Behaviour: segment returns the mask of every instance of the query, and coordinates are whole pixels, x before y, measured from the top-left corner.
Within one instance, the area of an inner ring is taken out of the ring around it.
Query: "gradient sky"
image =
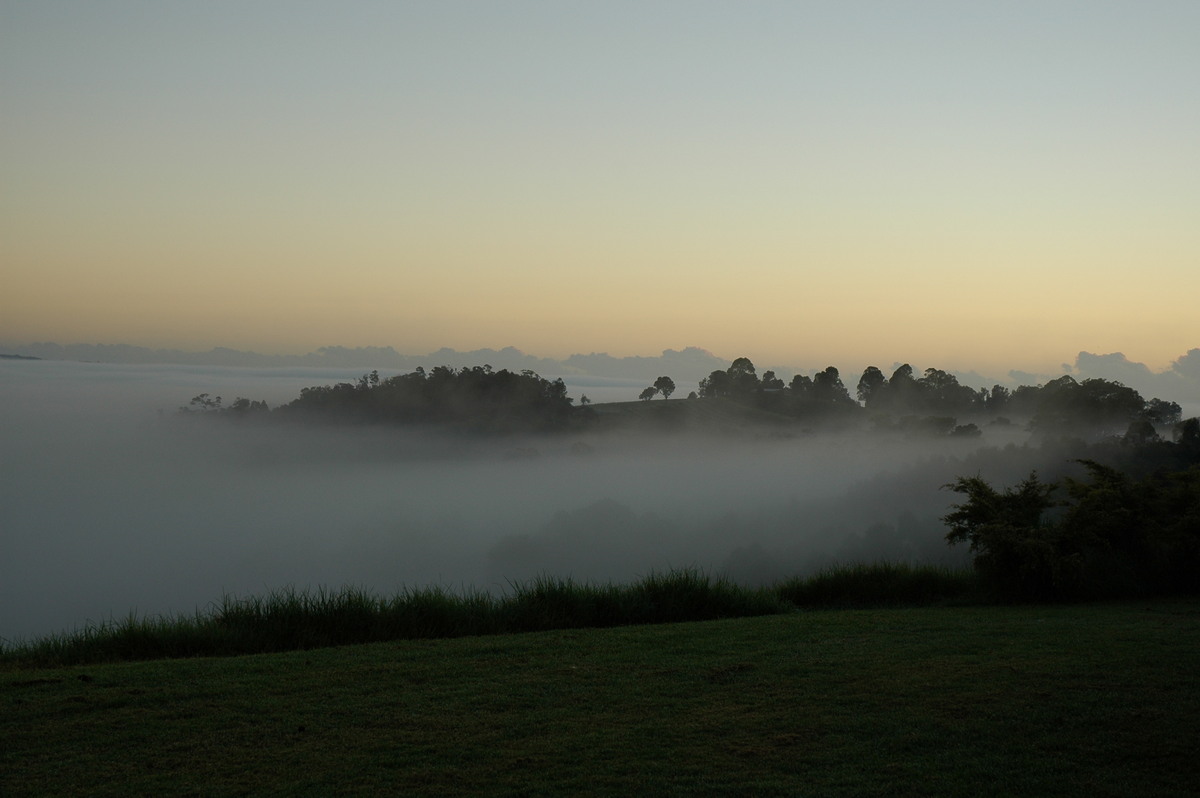
[[[388,345],[409,353],[512,345],[544,357],[599,350],[625,356],[693,345],[766,363],[911,362],[942,367],[1053,368],[1079,351],[1119,352],[1159,369],[1200,341],[1200,2],[596,2],[592,3],[0,2],[0,342],[101,342],[198,349],[223,346],[277,353],[304,352],[326,345]]]

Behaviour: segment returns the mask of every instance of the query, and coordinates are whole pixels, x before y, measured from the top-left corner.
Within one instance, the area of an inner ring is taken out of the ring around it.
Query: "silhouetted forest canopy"
[[[211,412],[234,417],[263,416],[269,414],[275,418],[346,423],[419,424],[458,423],[484,430],[505,430],[556,429],[567,423],[572,405],[562,379],[548,380],[529,370],[517,374],[506,370],[495,371],[487,365],[457,369],[441,365],[427,372],[421,367],[410,373],[382,380],[377,370],[362,376],[357,382],[303,388],[299,397],[271,412],[265,403],[239,398],[223,409],[221,397],[197,396],[183,412]]]
[[[1200,465],[1178,470],[1159,469],[1141,479],[1092,460],[1082,460],[1088,478],[1045,483],[1033,472],[1016,486],[999,491],[979,477],[961,477],[947,487],[967,498],[944,518],[950,529],[946,539],[951,543],[967,542],[974,553],[974,567],[1000,597],[1021,600],[1093,599],[1197,592],[1200,580]],[[1186,445],[1195,463],[1200,450],[1192,440]]]
[[[698,396],[703,399],[721,398],[788,416],[833,422],[865,418],[876,429],[920,433],[975,437],[981,433],[979,422],[1006,424],[1015,418],[1027,423],[1032,431],[1053,434],[1118,434],[1144,441],[1172,431],[1181,423],[1182,410],[1177,403],[1155,398],[1147,401],[1135,390],[1115,381],[1096,378],[1077,381],[1068,374],[1039,386],[1021,386],[1011,390],[1001,385],[978,389],[960,384],[954,375],[932,367],[918,378],[909,364],[900,365],[888,378],[877,366],[866,367],[856,386],[857,401],[851,397],[836,367],[830,366],[811,377],[799,373],[786,384],[771,370],[759,377],[749,358],[737,358],[727,370],[716,370],[700,382]]]
[[[1068,374],[1039,386],[971,388],[946,371],[929,367],[919,378],[907,363],[887,375],[875,365],[863,370],[852,397],[837,368],[830,366],[810,377],[799,373],[786,382],[770,370],[759,376],[751,359],[740,356],[725,370],[716,370],[701,380],[687,400],[718,400],[778,417],[838,428],[857,425],[880,431],[918,435],[973,437],[982,434],[981,424],[1004,425],[1019,422],[1032,432],[1052,435],[1121,436],[1134,443],[1179,436],[1183,412],[1177,403],[1157,398],[1145,400],[1138,391],[1117,381],[1095,378],[1078,381]],[[562,379],[547,380],[529,369],[519,373],[483,366],[458,368],[438,366],[427,372],[422,368],[383,380],[375,370],[353,382],[304,388],[298,398],[270,412],[265,402],[239,398],[225,407],[220,396],[198,395],[182,410],[240,418],[252,416],[342,423],[453,424],[488,431],[550,431],[581,428],[596,419],[595,404],[584,400],[575,408]],[[673,378],[663,375],[636,397],[645,403],[659,395],[668,401],[677,388]]]

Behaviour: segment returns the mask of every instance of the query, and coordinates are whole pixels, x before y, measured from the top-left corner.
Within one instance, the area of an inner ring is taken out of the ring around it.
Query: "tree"
[[[751,394],[760,388],[755,366],[749,358],[741,357],[735,359],[727,371],[730,383],[730,393],[737,395]]]
[[[877,404],[886,403],[886,409],[899,413],[917,411],[921,409],[920,393],[920,387],[914,377],[912,366],[906,363],[898,367],[887,381],[886,388],[876,400]]]
[[[975,555],[974,566],[1001,596],[1022,599],[1092,598],[1197,592],[1200,579],[1200,467],[1174,471],[1158,471],[1140,480],[1091,460],[1077,460],[1087,471],[1087,481],[1064,478],[1066,497],[1061,503],[1050,498],[1059,485],[1041,483],[1034,474],[1014,488],[999,492],[978,477],[959,479],[949,487],[968,498],[943,519],[950,527],[947,542],[968,542]]]
[[[1004,412],[1007,408],[1011,397],[1011,392],[1005,387],[996,383],[984,401],[985,406],[989,412],[996,413]]]
[[[788,389],[796,398],[808,396],[811,391],[813,384],[813,380],[806,375],[800,374],[795,374],[789,384]]]
[[[580,405],[585,406],[591,404],[590,398],[586,395],[582,395],[580,399]]]
[[[1063,567],[1067,561],[1057,541],[1054,527],[1045,520],[1046,512],[1056,505],[1051,497],[1057,485],[1041,483],[1034,472],[1015,488],[999,492],[980,477],[961,477],[945,487],[968,498],[942,519],[950,528],[945,540],[951,544],[966,542],[975,555],[974,567],[1000,593],[1018,598],[1048,598],[1056,594],[1065,577]]]
[[[872,398],[882,389],[886,388],[887,381],[881,370],[874,366],[868,366],[864,371],[857,385],[856,393],[858,400],[868,407],[872,404]]]
[[[925,372],[923,377],[916,381],[924,397],[926,405],[931,411],[956,415],[972,411],[977,403],[981,401],[981,395],[971,388],[961,385],[955,376],[939,369],[929,368]]]
[[[782,379],[778,378],[774,371],[769,370],[764,373],[761,382],[761,386],[763,390],[781,390],[785,388],[785,384]]]
[[[645,401],[649,401],[658,393],[658,389],[653,386],[651,386],[644,389],[639,395],[639,399]]]
[[[1146,420],[1157,426],[1171,427],[1180,423],[1182,416],[1182,408],[1177,403],[1163,400],[1158,398],[1152,398],[1146,404],[1142,414]]]
[[[653,386],[657,391],[663,395],[664,399],[669,399],[670,395],[675,391],[676,386],[672,379],[668,376],[660,376],[655,381]]]
[[[1147,403],[1136,390],[1119,382],[1095,378],[1085,380],[1078,386],[1083,413],[1098,425],[1107,425],[1116,428],[1120,425],[1126,424],[1144,411]]]
[[[266,401],[254,401],[241,397],[237,397],[227,408],[226,412],[235,415],[246,415],[252,413],[261,413],[270,411]]]
[[[1070,498],[1061,523],[1062,537],[1082,547],[1084,571],[1079,586],[1085,596],[1195,593],[1200,582],[1200,468],[1156,472],[1140,480],[1089,459],[1077,461],[1087,469],[1088,481],[1064,480]]]
[[[189,404],[193,409],[204,411],[217,411],[221,409],[222,397],[218,396],[214,398],[207,393],[204,393],[192,398]]]
[[[1137,419],[1130,423],[1122,439],[1124,443],[1131,445],[1142,445],[1160,440],[1160,438],[1151,422],[1145,419]]]
[[[724,370],[715,370],[707,377],[702,379],[699,384],[699,396],[702,398],[712,398],[728,396],[730,392],[731,382],[728,372]]]
[[[1067,429],[1086,430],[1118,434],[1145,411],[1146,403],[1137,391],[1118,382],[1095,378],[1078,382],[1070,375],[1064,375],[1038,388],[1028,389],[1023,386],[1014,391],[1010,402],[1015,408],[1032,415],[1032,427],[1039,431],[1051,431],[1058,434]]]
[[[277,409],[282,418],[318,418],[359,423],[420,423],[465,422],[477,428],[499,431],[521,429],[547,429],[566,425],[570,419],[571,398],[562,379],[547,380],[530,371],[515,373],[505,370],[497,372],[483,366],[457,369],[442,365],[425,372],[423,368],[382,381],[374,371],[356,381],[301,389],[300,398]]]
[[[1183,421],[1176,427],[1175,436],[1176,442],[1186,449],[1191,450],[1200,451],[1200,417],[1192,417]]]
[[[814,376],[811,394],[813,398],[820,402],[828,404],[854,404],[840,378],[838,370],[832,365]]]

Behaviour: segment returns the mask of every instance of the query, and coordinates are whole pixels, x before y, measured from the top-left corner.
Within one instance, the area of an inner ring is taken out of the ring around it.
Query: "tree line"
[[[811,377],[798,373],[786,384],[771,370],[759,377],[751,360],[738,357],[726,370],[716,370],[699,382],[698,399],[722,398],[793,416],[844,415],[865,412],[884,426],[889,418],[916,417],[926,426],[954,434],[970,434],[979,430],[972,424],[956,426],[954,420],[1006,417],[1010,416],[1028,420],[1035,431],[1074,433],[1097,429],[1151,439],[1158,429],[1174,428],[1183,419],[1179,404],[1156,398],[1145,400],[1136,390],[1116,381],[1094,378],[1078,381],[1068,374],[1039,386],[1020,386],[1011,390],[998,384],[989,389],[976,389],[960,384],[953,374],[931,367],[918,378],[909,363],[897,367],[889,378],[876,366],[866,367],[856,386],[857,401],[852,398],[836,367],[830,366]]]
[[[1033,431],[1057,434],[1122,434],[1132,441],[1150,441],[1183,421],[1179,404],[1155,398],[1146,401],[1136,390],[1115,381],[1096,378],[1077,381],[1068,374],[1039,386],[973,388],[960,384],[954,375],[931,367],[920,376],[906,363],[887,376],[875,365],[864,369],[852,397],[836,367],[830,366],[810,377],[799,373],[786,383],[771,370],[759,375],[751,359],[742,357],[703,378],[689,399],[728,401],[795,418],[834,424],[862,420],[881,430],[966,436],[981,434],[976,422],[1004,423],[1011,417],[1027,422]],[[254,416],[378,423],[461,423],[488,430],[559,429],[586,422],[591,409],[585,396],[576,409],[561,378],[548,381],[529,369],[516,373],[486,365],[456,369],[445,365],[382,379],[376,370],[354,381],[301,389],[300,397],[272,411],[262,402],[239,398],[225,407],[221,398],[202,393],[180,410],[241,418]],[[661,376],[638,397],[647,401],[659,395],[668,400],[677,389],[673,378]]]
[[[1042,482],[1035,471],[1014,487],[998,490],[979,477],[961,477],[946,487],[966,498],[942,519],[949,526],[948,543],[967,543],[974,554],[974,567],[995,593],[1005,599],[1028,601],[1107,598],[1196,592],[1200,585],[1200,464],[1200,429],[1191,429],[1181,442],[1192,464],[1184,468],[1158,469],[1140,478],[1093,460],[1078,460],[1086,469],[1088,479]]]
[[[562,379],[548,380],[527,369],[518,374],[486,365],[459,369],[441,365],[426,372],[424,368],[383,380],[375,370],[355,381],[302,389],[298,398],[271,411],[265,403],[239,398],[225,408],[220,398],[202,394],[192,399],[188,407],[180,408],[182,413],[208,413],[238,418],[269,415],[273,418],[360,423],[427,424],[461,424],[482,431],[504,431],[554,429],[567,425],[573,405]]]

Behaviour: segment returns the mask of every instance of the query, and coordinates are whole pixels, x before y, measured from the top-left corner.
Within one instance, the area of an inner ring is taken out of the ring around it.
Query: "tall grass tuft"
[[[536,631],[564,628],[606,627],[621,623],[623,599],[622,594],[628,590],[608,585],[601,586],[576,583],[569,578],[564,579],[547,576],[540,576],[526,583],[510,585],[511,593],[502,604],[501,619],[502,629]]]
[[[680,569],[664,572],[653,572],[632,585],[602,585],[578,584],[571,580],[542,576],[528,583],[513,586],[512,595],[502,607],[506,628],[513,631],[582,627],[603,627],[632,624],[648,624],[708,620],[727,617],[745,617],[786,612],[793,609],[769,588],[746,588],[721,578],[715,578],[698,569]]]
[[[904,563],[879,562],[872,564],[851,564],[835,565],[807,578],[796,578],[777,584],[775,589],[781,597],[795,606],[803,608],[874,607],[972,603],[981,600],[982,587],[974,571]]]
[[[497,613],[497,600],[487,593],[471,590],[458,595],[440,587],[428,587],[419,589],[408,589],[382,604],[383,612],[387,618],[387,625],[396,639],[417,639],[491,634],[498,632]]]
[[[93,662],[262,653],[394,640],[528,632],[555,629],[683,622],[783,613],[799,607],[855,607],[967,602],[976,598],[978,585],[974,574],[931,567],[881,563],[835,567],[810,578],[790,580],[770,587],[748,588],[693,568],[653,573],[632,584],[589,584],[547,576],[514,585],[501,597],[478,591],[455,593],[439,587],[408,589],[386,599],[358,587],[304,591],[288,588],[245,598],[227,596],[217,605],[191,616],[129,617],[38,640],[0,646],[0,666],[61,666]]]
[[[227,654],[236,652],[228,646],[216,645],[210,630],[211,621],[199,614],[192,616],[138,616],[132,613],[124,619],[89,624],[81,629],[24,643],[11,644],[0,650],[0,662],[49,666],[68,665],[92,662],[153,659]]]
[[[637,623],[655,623],[708,620],[729,617],[745,617],[786,612],[793,608],[772,588],[745,588],[723,578],[714,579],[696,568],[661,572],[654,572],[632,587],[634,612],[639,615]]]
[[[212,618],[213,625],[231,641],[235,641],[241,650],[254,652],[304,649],[339,645],[352,642],[370,642],[386,638],[381,600],[362,589],[348,587],[336,592],[321,587],[314,592],[300,592],[291,587],[265,596],[238,600],[227,597]]]

